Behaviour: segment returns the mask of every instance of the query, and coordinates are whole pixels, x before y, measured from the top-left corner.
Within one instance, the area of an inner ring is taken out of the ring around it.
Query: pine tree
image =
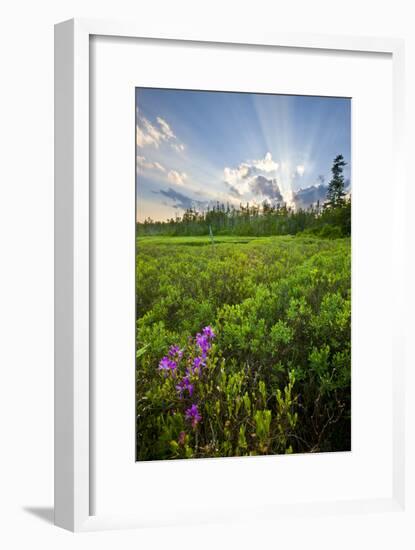
[[[348,164],[344,160],[344,156],[340,154],[335,157],[332,168],[332,178],[328,186],[327,197],[327,201],[325,206],[336,207],[344,205],[345,201],[344,182],[343,168]]]

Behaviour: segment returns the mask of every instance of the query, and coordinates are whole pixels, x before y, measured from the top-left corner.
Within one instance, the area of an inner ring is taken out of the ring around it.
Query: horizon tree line
[[[264,200],[261,205],[245,203],[236,208],[228,203],[224,204],[219,202],[200,211],[192,207],[186,209],[182,216],[178,216],[165,221],[155,221],[150,218],[136,224],[136,236],[194,236],[214,234],[219,235],[252,236],[291,235],[303,232],[329,237],[342,237],[351,235],[351,196],[347,197],[345,190],[344,168],[347,164],[342,154],[335,156],[331,170],[332,176],[327,188],[326,200],[322,204],[318,200],[307,208],[294,209],[284,203],[273,204]]]

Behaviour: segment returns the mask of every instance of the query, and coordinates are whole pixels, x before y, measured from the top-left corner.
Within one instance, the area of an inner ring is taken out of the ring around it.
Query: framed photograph
[[[75,19],[55,26],[55,523],[73,531],[96,529],[271,518],[295,514],[400,510],[404,504],[404,392],[402,347],[404,231],[403,104],[403,45],[400,40],[275,34],[271,36],[155,35],[129,25]],[[385,248],[393,261],[385,263]]]

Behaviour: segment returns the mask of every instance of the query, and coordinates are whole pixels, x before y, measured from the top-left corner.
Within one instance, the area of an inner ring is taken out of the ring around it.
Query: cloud
[[[154,161],[156,162],[147,161],[145,157],[137,155],[136,160],[137,158],[137,170],[139,170],[146,171],[144,170],[159,171],[165,173],[166,171],[165,167],[158,162]]]
[[[170,126],[165,120],[160,117],[156,117],[158,118],[156,119],[160,126],[163,133],[167,138],[168,139],[176,139],[176,137]]]
[[[277,181],[276,176],[280,165],[272,159],[271,153],[267,152],[263,159],[248,161],[241,163],[237,168],[224,167],[224,182],[232,196],[239,198],[245,195],[248,200],[252,194],[256,196],[261,196],[266,199],[282,202],[283,196]]]
[[[163,172],[167,171],[166,170],[160,163],[156,162],[155,162],[153,163],[152,163],[155,169],[157,169]]]
[[[179,153],[184,151],[185,149],[185,148],[184,144],[180,143],[171,143],[171,147]]]
[[[242,197],[242,194],[237,188],[230,184],[225,181],[226,182],[224,182],[228,189],[228,191],[233,197],[238,198]]]
[[[147,160],[145,156],[141,155],[136,155],[136,161],[137,173],[149,173],[148,176],[156,179],[159,181],[167,181],[177,186],[185,186],[189,187],[187,174],[185,172],[181,172],[177,170],[167,168],[159,162]]]
[[[147,146],[151,146],[158,149],[162,143],[168,143],[175,151],[180,152],[184,151],[185,147],[184,144],[180,143],[169,123],[164,119],[160,117],[156,117],[156,122],[153,123],[144,117],[140,117],[136,126],[136,144],[138,148],[143,148]]]
[[[303,176],[305,169],[303,165],[298,165],[296,168],[296,174],[300,175],[298,176]]]
[[[157,192],[164,196],[173,201],[173,208],[181,209],[185,210],[191,208],[198,208],[206,206],[206,202],[196,200],[182,193],[178,192],[171,188],[168,188],[168,190],[161,190]]]
[[[278,202],[283,202],[283,197],[280,190],[276,178],[267,178],[262,175],[258,175],[251,179],[249,183],[251,189],[254,194],[258,196],[259,195]]]
[[[261,175],[265,174],[266,176],[273,175],[275,176],[280,164],[273,161],[271,153],[267,152],[263,159],[248,161],[242,163],[236,168],[224,167],[224,178],[225,182],[235,187],[235,186],[244,187],[246,191],[248,187],[247,179],[256,175]]]
[[[250,167],[247,163],[242,163],[239,167],[234,169],[226,167],[224,169],[224,173],[225,181],[231,184],[237,183],[247,177],[250,173]]]
[[[260,171],[267,172],[265,173],[273,172],[277,171],[280,165],[272,160],[272,156],[270,152],[267,152],[264,158],[265,159],[256,160],[252,161],[253,166]]]
[[[296,208],[308,208],[311,204],[315,204],[318,200],[321,206],[325,202],[327,194],[328,186],[324,184],[318,185],[313,185],[309,187],[301,189],[293,193],[293,201]]]
[[[250,173],[250,169],[247,164],[243,163],[238,168],[232,168],[224,167],[224,181],[227,186],[231,192],[235,195],[241,196],[245,193],[249,192],[249,182],[247,179]]]
[[[185,184],[185,180],[187,180],[187,174],[183,172],[179,172],[175,170],[170,170],[167,175],[168,181],[177,185],[183,185]]]
[[[137,147],[142,148],[149,145],[153,146],[158,148],[160,144],[163,139],[163,134],[156,129],[150,122],[143,118],[140,122],[136,127],[136,141]]]

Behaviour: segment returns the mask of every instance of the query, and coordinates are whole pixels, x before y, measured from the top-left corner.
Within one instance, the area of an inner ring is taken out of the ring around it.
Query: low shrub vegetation
[[[207,236],[177,237],[137,237],[136,289],[137,330],[136,393],[137,460],[145,460],[337,451],[350,449],[350,315],[350,269],[351,255],[350,238],[343,236],[343,230],[321,225],[316,231],[310,230],[294,236],[257,237],[228,235],[211,238]]]

